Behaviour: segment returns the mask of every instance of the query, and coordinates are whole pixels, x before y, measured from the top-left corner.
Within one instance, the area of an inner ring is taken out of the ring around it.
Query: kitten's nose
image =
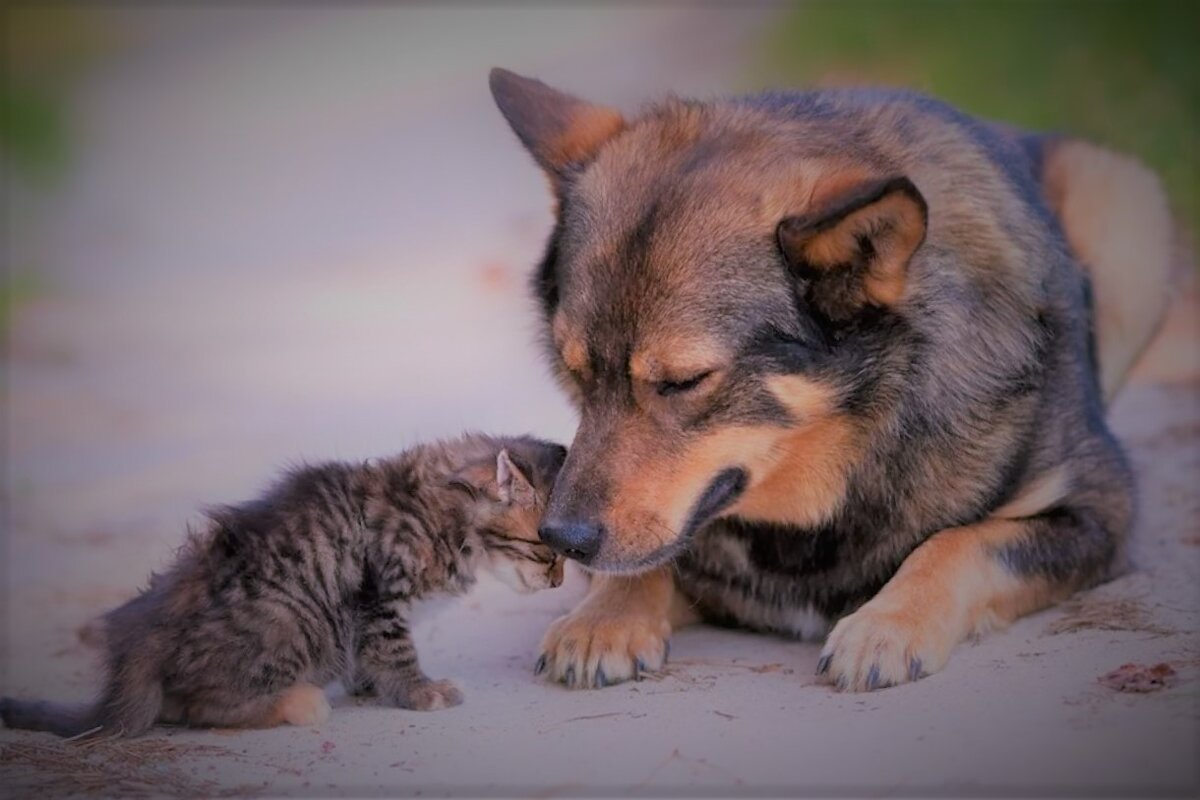
[[[588,563],[600,549],[604,534],[604,527],[597,522],[545,520],[539,529],[539,535],[542,541],[565,556],[583,563]]]

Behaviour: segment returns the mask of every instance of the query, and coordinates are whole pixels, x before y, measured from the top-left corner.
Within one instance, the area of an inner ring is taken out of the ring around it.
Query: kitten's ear
[[[530,481],[520,469],[513,462],[506,449],[501,449],[496,460],[496,482],[499,498],[504,504],[514,504],[527,507],[535,503],[535,491]]]

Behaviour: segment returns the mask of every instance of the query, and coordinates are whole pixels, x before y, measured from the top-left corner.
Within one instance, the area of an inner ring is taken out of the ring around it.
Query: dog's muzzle
[[[690,536],[700,527],[734,503],[746,489],[748,482],[748,476],[745,470],[738,468],[728,468],[717,474],[695,503],[680,537],[684,539]]]

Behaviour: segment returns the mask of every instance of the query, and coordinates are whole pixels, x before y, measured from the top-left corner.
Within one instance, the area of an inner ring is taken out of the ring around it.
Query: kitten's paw
[[[450,680],[430,680],[409,688],[396,704],[402,707],[414,710],[429,711],[447,708],[459,705],[463,702],[463,694]]]
[[[331,707],[322,689],[308,684],[299,684],[285,691],[276,708],[276,714],[282,721],[295,726],[313,726],[324,722],[330,715]]]
[[[843,691],[867,691],[917,680],[944,667],[955,642],[927,616],[918,614],[909,608],[886,605],[872,601],[837,623],[828,637],[817,665],[817,674]]]
[[[655,615],[627,610],[621,615],[606,614],[601,610],[581,608],[554,621],[543,638],[540,654],[535,666],[535,674],[546,674],[550,680],[564,683],[569,688],[598,688],[632,679],[637,681],[643,673],[660,671],[665,664],[669,651],[670,624],[667,619]]]

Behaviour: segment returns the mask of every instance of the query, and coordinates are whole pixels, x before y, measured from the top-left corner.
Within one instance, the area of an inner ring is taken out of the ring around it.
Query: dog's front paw
[[[562,682],[570,688],[598,688],[632,679],[639,680],[643,672],[657,672],[665,664],[669,650],[670,624],[666,619],[647,613],[626,610],[623,614],[607,614],[601,609],[581,608],[556,620],[544,636],[535,669],[535,674],[546,674],[550,680]]]
[[[463,694],[450,680],[428,680],[408,687],[397,701],[397,705],[412,710],[429,711],[447,708],[459,705],[463,702]]]
[[[938,670],[945,665],[954,642],[934,620],[920,615],[910,607],[893,607],[872,601],[838,622],[828,637],[818,662],[817,673],[843,690],[867,691],[912,681]]]

